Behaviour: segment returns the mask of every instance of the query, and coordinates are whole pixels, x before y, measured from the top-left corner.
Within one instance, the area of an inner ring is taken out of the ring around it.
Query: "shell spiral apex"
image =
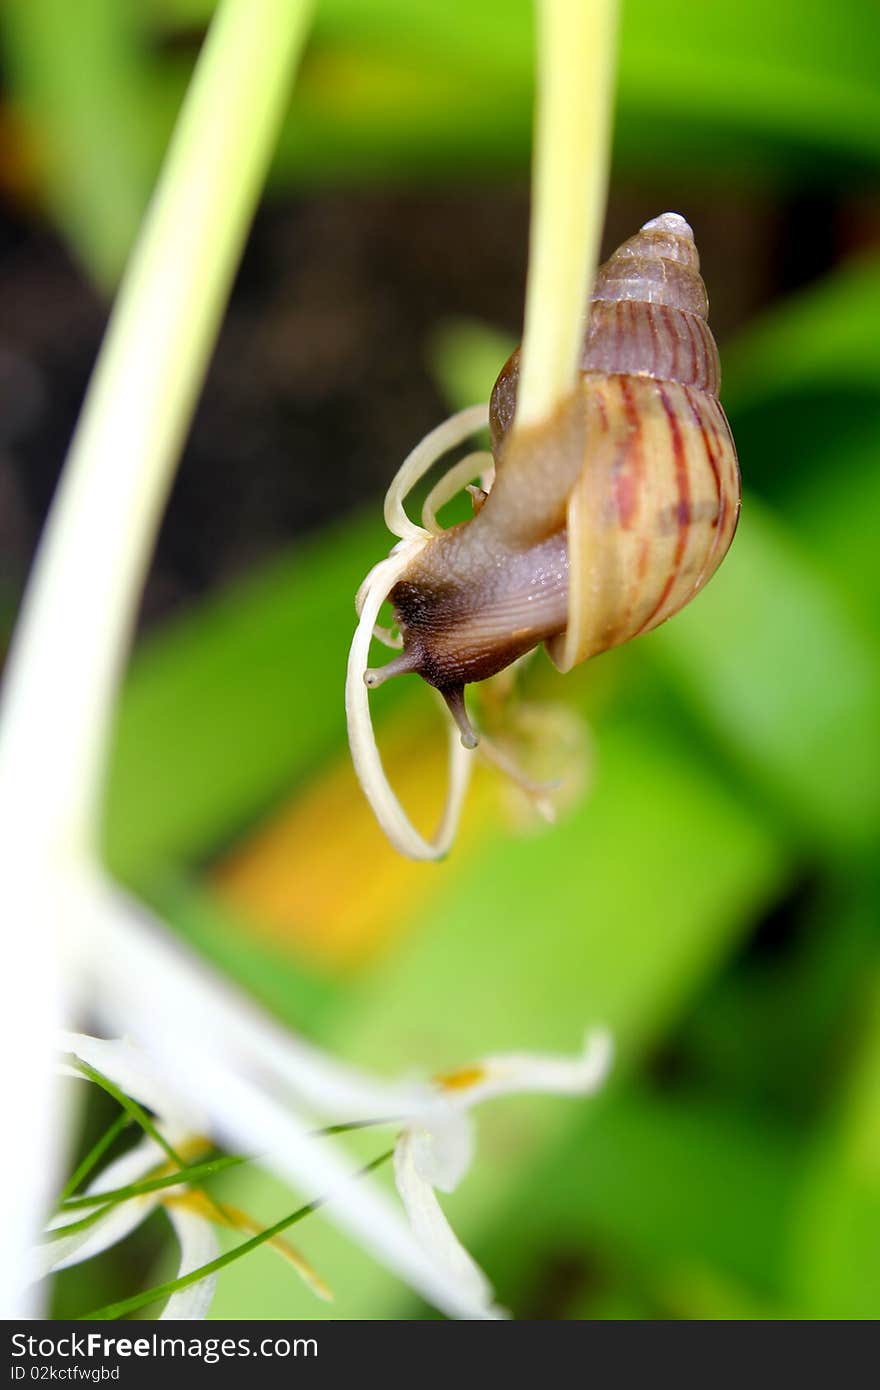
[[[699,270],[699,257],[690,225],[678,214],[666,213],[648,222],[600,267],[592,294],[589,319],[580,366],[584,372],[643,375],[686,385],[717,397],[720,387],[720,361],[708,323],[708,298]]]
[[[643,224],[642,231],[652,231],[656,230],[667,232],[686,237],[693,241],[693,231],[686,219],[680,214],[673,212],[665,212]]]

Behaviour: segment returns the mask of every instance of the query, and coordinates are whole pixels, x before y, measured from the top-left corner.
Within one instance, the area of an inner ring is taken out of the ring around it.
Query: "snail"
[[[449,801],[439,831],[432,841],[422,839],[402,815],[375,756],[364,741],[368,690],[399,674],[418,673],[442,695],[465,753],[480,741],[465,708],[464,687],[493,675],[542,643],[561,672],[653,629],[691,601],[718,568],[732,541],[739,513],[740,483],[735,446],[719,399],[720,363],[707,319],[708,304],[692,230],[683,217],[669,212],[646,223],[599,268],[589,306],[576,389],[548,421],[514,428],[520,350],[502,367],[488,406],[462,411],[426,437],[405,462],[386,496],[385,521],[401,542],[365,580],[356,602],[361,618],[350,658],[347,701],[354,762],[385,831],[399,848],[418,857],[438,857],[450,844],[467,777],[467,763],[453,746]],[[472,454],[451,468],[428,496],[420,528],[404,512],[403,499],[437,459],[488,421],[492,455]],[[435,521],[438,507],[478,475],[472,519],[442,530]],[[379,669],[366,666],[372,634],[400,649],[398,655]],[[393,604],[399,636],[375,625],[385,597]]]

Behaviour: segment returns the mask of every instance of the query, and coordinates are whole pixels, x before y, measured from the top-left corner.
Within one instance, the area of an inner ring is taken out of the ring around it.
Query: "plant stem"
[[[101,1136],[85,1156],[63,1187],[60,1196],[60,1205],[63,1207],[76,1191],[77,1187],[91,1172],[116,1139],[133,1121],[132,1116],[123,1109],[111,1125]]]
[[[587,299],[597,264],[606,199],[613,95],[617,0],[537,0],[538,62],[529,265],[516,424],[533,425],[545,420],[570,392],[575,381]]]
[[[33,572],[11,653],[0,725],[0,774],[20,832],[61,850],[90,851],[95,848],[103,773],[116,691],[156,531],[274,143],[311,10],[310,0],[223,0],[210,30],[155,194],[118,297]]]
[[[0,1017],[17,1065],[6,1067],[1,1098],[4,1113],[15,1116],[20,1140],[0,1155],[0,1225],[5,1235],[0,1270],[0,1308],[5,1316],[35,1316],[38,1296],[21,1290],[20,1269],[57,1177],[63,1131],[51,1073],[54,1038],[70,992],[80,986],[91,913],[79,913],[71,882],[97,861],[102,784],[118,684],[156,531],[277,133],[311,10],[311,0],[222,0],[206,40],[159,182],[115,306],[29,583],[8,661],[0,712],[0,876],[7,955],[0,976]]]
[[[105,1189],[90,1195],[84,1194],[61,1201],[59,1208],[62,1212],[100,1207],[102,1211],[122,1201],[172,1187],[202,1183],[208,1178],[231,1167],[240,1166],[250,1160],[242,1156],[230,1155],[218,1157],[201,1163],[190,1164],[171,1173],[166,1173],[156,1177],[148,1177],[115,1189]],[[50,1234],[54,1235],[56,1231],[65,1234],[69,1228],[62,1226],[52,1229]]]

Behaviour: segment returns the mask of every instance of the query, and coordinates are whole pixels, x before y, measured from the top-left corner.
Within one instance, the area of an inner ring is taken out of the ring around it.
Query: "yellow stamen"
[[[434,1081],[444,1089],[452,1091],[465,1090],[477,1085],[485,1079],[485,1069],[477,1064],[434,1076]]]
[[[221,1206],[215,1204],[201,1191],[192,1191],[187,1193],[164,1198],[164,1204],[185,1208],[205,1220],[251,1235],[261,1234],[266,1228],[248,1214],[224,1201]],[[304,1256],[282,1236],[276,1236],[267,1241],[267,1245],[293,1266],[306,1284],[316,1295],[326,1301],[332,1301],[334,1296],[331,1290]]]

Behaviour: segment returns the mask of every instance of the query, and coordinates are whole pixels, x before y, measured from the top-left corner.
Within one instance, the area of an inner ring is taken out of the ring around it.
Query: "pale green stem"
[[[64,1116],[50,1079],[54,1035],[74,987],[75,947],[91,927],[91,912],[82,913],[66,868],[84,873],[97,850],[101,787],[117,687],[156,529],[278,128],[311,7],[307,0],[224,0],[210,31],[160,181],[116,305],[36,561],[10,655],[0,713],[0,847],[5,961],[0,976],[0,1012],[9,1060],[2,1084],[3,1113],[15,1116],[17,1140],[0,1151],[0,1227],[4,1235],[0,1274],[0,1310],[3,1316],[35,1316],[41,1296],[22,1289],[20,1273],[59,1167]]]
[[[614,85],[617,0],[537,0],[538,63],[529,266],[516,424],[536,424],[547,418],[574,387],[587,301],[597,264],[606,199]]]
[[[223,0],[209,33],[137,245],[122,284],[31,579],[10,658],[0,724],[0,809],[29,843],[77,853],[94,850],[105,760],[117,687],[157,527],[280,124],[311,11],[311,0]]]

